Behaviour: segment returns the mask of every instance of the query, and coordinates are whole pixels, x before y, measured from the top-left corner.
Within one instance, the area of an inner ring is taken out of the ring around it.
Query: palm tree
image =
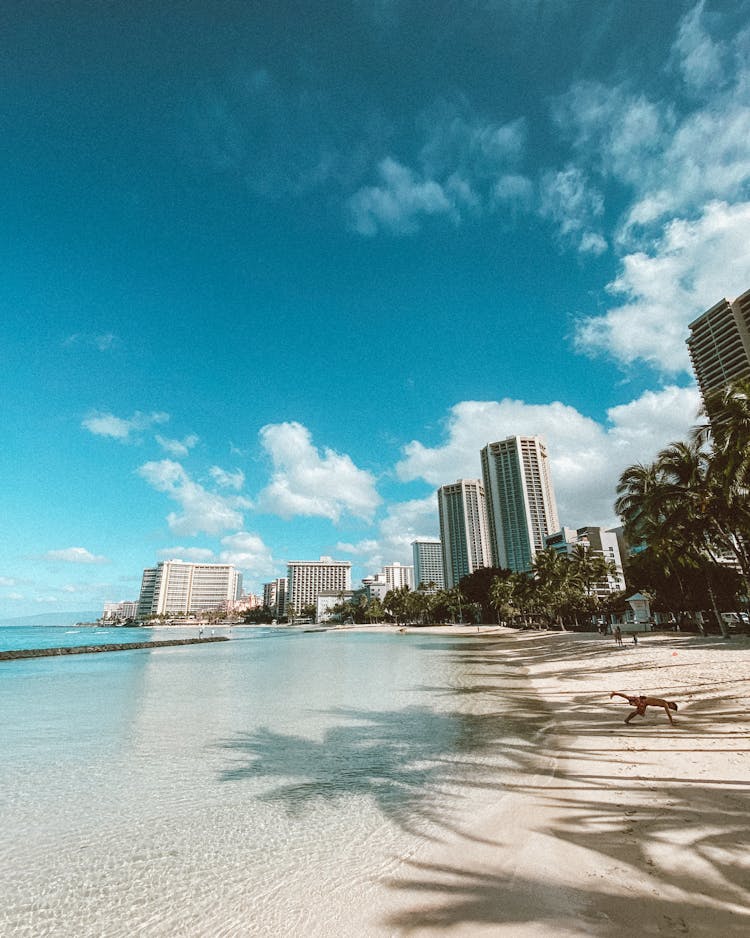
[[[573,568],[567,555],[559,552],[551,547],[537,553],[532,564],[532,571],[537,587],[537,594],[550,621],[556,621],[564,631],[563,612],[575,598],[576,592],[580,590],[572,576]]]
[[[713,506],[715,525],[722,533],[722,540],[727,551],[734,555],[744,578],[746,596],[750,587],[750,379],[744,379],[729,386],[722,394],[719,413],[709,426],[698,428],[695,435],[712,441],[713,447],[706,480],[719,496]]]
[[[426,593],[419,591],[412,591],[407,596],[406,609],[410,620],[424,624],[429,613],[431,604],[430,598]]]
[[[388,591],[385,596],[383,602],[383,607],[385,611],[395,619],[396,625],[406,618],[408,600],[407,596],[410,591],[408,585],[394,588]]]
[[[489,594],[490,604],[495,608],[498,618],[498,623],[507,619],[511,619],[518,613],[517,600],[517,587],[516,582],[512,576],[503,577],[495,576],[492,581]]]
[[[661,522],[657,503],[658,497],[663,482],[661,470],[654,464],[645,466],[639,462],[624,470],[620,477],[616,491],[615,511],[623,522],[626,536],[633,545],[643,542],[649,543]]]
[[[662,471],[665,484],[661,498],[664,521],[662,536],[669,538],[681,548],[686,559],[693,562],[697,571],[705,578],[706,589],[716,618],[723,635],[728,635],[728,630],[718,608],[710,570],[731,550],[731,541],[720,521],[726,512],[725,492],[710,475],[711,457],[697,437],[687,443],[672,443],[657,456],[657,463]]]
[[[705,447],[705,435],[700,431],[694,434],[691,441],[672,443],[658,454],[656,461],[650,466],[635,465],[624,471],[617,489],[618,496],[615,506],[631,539],[645,543],[655,558],[663,562],[665,575],[701,577],[715,615],[723,634],[727,634],[725,624],[718,609],[713,582],[714,571],[723,558],[732,553],[739,562],[741,535],[731,524],[733,514],[728,503],[726,486],[718,481],[721,477],[713,453]]]
[[[600,602],[596,587],[602,585],[608,590],[609,586],[608,578],[617,575],[617,567],[614,562],[606,560],[602,554],[595,552],[585,544],[580,543],[575,545],[569,556],[569,560],[572,568],[571,575],[574,582],[579,586],[583,593],[583,599],[582,606],[587,614],[591,615],[597,612]]]

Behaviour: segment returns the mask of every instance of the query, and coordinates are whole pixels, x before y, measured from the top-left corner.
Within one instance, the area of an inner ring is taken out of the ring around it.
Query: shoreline
[[[487,643],[482,679],[502,664],[507,679],[498,681],[499,719],[508,722],[508,769],[496,774],[494,791],[479,784],[472,798],[473,820],[406,862],[391,886],[399,901],[391,906],[388,923],[399,934],[413,936],[507,936],[511,938],[571,938],[583,935],[616,938],[634,931],[649,936],[683,935],[732,938],[750,933],[750,862],[747,857],[750,723],[750,640],[659,634],[649,635],[640,645],[616,649],[613,641],[593,635],[566,633],[520,633],[504,630]],[[626,726],[623,721],[632,708],[609,698],[610,690],[654,694],[678,701],[674,727],[661,708]]]

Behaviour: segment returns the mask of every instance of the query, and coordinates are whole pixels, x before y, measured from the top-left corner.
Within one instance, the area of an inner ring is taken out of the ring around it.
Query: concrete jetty
[[[43,657],[120,651],[212,643],[230,641],[227,636],[212,636],[210,637],[163,640],[140,642],[58,647],[37,649],[25,649],[0,651],[0,660],[8,660]]]

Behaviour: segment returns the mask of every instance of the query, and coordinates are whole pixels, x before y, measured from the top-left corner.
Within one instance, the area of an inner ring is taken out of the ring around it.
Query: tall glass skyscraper
[[[545,549],[545,537],[559,529],[556,503],[550,476],[546,446],[540,437],[513,436],[501,441],[487,444],[481,451],[482,470],[487,501],[487,512],[493,565],[519,572],[529,571],[536,553]]]
[[[462,480],[443,486],[438,490],[438,502],[445,588],[456,586],[462,577],[481,567],[490,566],[490,550],[487,534],[487,522],[484,486],[480,480]]]

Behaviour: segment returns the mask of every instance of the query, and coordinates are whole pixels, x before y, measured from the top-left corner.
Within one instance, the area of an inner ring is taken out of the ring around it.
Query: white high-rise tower
[[[157,567],[144,569],[137,611],[138,616],[184,614],[219,608],[226,602],[240,599],[243,575],[231,564],[189,563],[174,559],[157,563]]]
[[[299,613],[305,605],[315,605],[321,592],[346,592],[351,590],[351,561],[336,561],[324,555],[319,561],[288,561],[287,572],[288,587],[286,611]]]
[[[444,585],[444,580],[442,556],[442,546],[440,541],[432,540],[418,539],[412,542],[414,577],[415,587],[428,587],[433,583],[435,589],[442,589]]]

